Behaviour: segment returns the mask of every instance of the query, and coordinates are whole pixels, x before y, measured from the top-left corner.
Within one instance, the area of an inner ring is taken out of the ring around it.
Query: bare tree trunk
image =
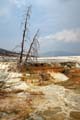
[[[38,29],[35,35],[34,34],[33,40],[31,44],[27,54],[26,53],[25,64],[28,60],[28,58],[32,55],[30,55],[33,45],[35,41],[36,39],[37,41],[37,38],[39,31]]]
[[[29,6],[27,11],[25,23],[24,27],[22,40],[21,47],[21,51],[20,56],[19,63],[22,63],[23,56],[24,48],[24,43],[27,30],[28,20],[30,17],[30,12],[31,6]]]

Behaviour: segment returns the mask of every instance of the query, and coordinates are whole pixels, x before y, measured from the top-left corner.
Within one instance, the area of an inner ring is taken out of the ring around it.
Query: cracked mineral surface
[[[23,81],[23,79],[25,76],[21,76],[24,74],[16,72],[7,70],[11,68],[8,67],[12,65],[15,63],[9,63],[1,62],[0,65],[0,120],[80,120],[80,69],[79,71],[80,68],[75,68],[69,69],[68,73],[64,74],[66,73],[54,72],[50,73],[51,75],[49,80],[49,72],[47,73],[48,79],[47,78],[43,80],[42,81],[42,77],[46,77],[44,73],[43,76],[38,76],[38,74],[35,76],[37,76],[36,78],[33,74],[32,77],[28,72],[27,74],[26,72],[26,77]],[[37,83],[41,82],[40,83],[40,84]],[[62,77],[62,81],[61,79]]]

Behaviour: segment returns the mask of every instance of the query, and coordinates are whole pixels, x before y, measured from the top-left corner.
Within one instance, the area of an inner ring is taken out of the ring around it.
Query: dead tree
[[[24,45],[26,34],[28,27],[27,29],[28,21],[29,17],[30,19],[30,14],[31,6],[29,6],[27,12],[25,21],[23,33],[22,39],[21,48],[20,56],[19,63],[22,63],[23,55],[24,49]]]
[[[33,63],[34,61],[37,62],[38,55],[39,57],[38,51],[40,47],[39,41],[38,40],[38,36],[39,30],[36,32],[38,32],[35,40],[34,41],[31,52],[31,56],[34,56],[32,57],[33,59]]]
[[[31,43],[28,51],[26,55],[25,62],[26,64],[28,61],[28,59],[32,58],[30,57],[37,58],[38,54],[38,50],[39,46],[38,37],[39,30],[37,30],[37,31],[33,38],[32,43]]]

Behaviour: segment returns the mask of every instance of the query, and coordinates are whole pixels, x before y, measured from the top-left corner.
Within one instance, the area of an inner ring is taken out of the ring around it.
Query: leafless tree
[[[29,58],[32,57],[37,59],[38,53],[39,44],[38,37],[39,30],[37,30],[36,34],[35,34],[31,43],[28,51],[26,55],[25,62],[26,63],[27,63]]]
[[[24,49],[25,41],[26,33],[28,33],[28,26],[28,21],[30,17],[31,6],[29,6],[27,10],[26,17],[24,25],[23,34],[22,38],[21,49],[19,61],[17,65],[17,66],[20,72],[21,71],[26,71],[26,65],[29,65],[26,63],[31,62],[33,62],[35,58],[37,61],[38,52],[39,44],[38,40],[39,30],[37,30],[37,31],[33,37],[31,44],[30,43],[29,48],[30,49],[26,50],[25,56],[23,53],[24,53]],[[27,35],[27,42],[25,43],[27,43],[26,47],[28,44],[28,34]],[[23,57],[24,55],[25,59],[23,59]]]
[[[27,10],[25,22],[24,27],[22,39],[21,48],[20,56],[19,63],[22,63],[23,55],[24,49],[24,45],[26,34],[26,33],[28,29],[27,25],[28,27],[28,21],[30,17],[31,6],[29,6]]]

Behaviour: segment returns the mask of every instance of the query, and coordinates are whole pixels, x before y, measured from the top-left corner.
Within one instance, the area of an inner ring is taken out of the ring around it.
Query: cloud
[[[62,41],[67,42],[80,42],[80,28],[78,29],[64,30],[61,32],[56,33],[56,34],[46,36],[42,38],[41,39],[41,40],[44,39],[49,41],[52,40]]]
[[[5,16],[8,12],[8,10],[3,8],[1,8],[0,11],[0,17],[1,17]]]
[[[21,7],[26,5],[26,0],[9,0],[9,1],[11,4],[17,6],[15,7],[21,8]]]
[[[20,8],[26,5],[26,0],[8,0],[6,1],[4,0],[0,2],[0,17],[8,16],[11,12],[13,8],[13,6],[18,7],[16,8]]]
[[[68,1],[72,1],[70,0],[63,0],[61,1],[67,2]]]
[[[0,17],[2,17],[2,18],[9,15],[10,11],[10,7],[11,9],[9,0],[7,1],[4,0],[0,2]]]
[[[51,4],[53,0],[46,0],[48,1],[44,0],[34,0],[34,3],[33,4],[40,6],[46,6],[50,7],[47,5],[50,5],[50,2]],[[33,0],[31,0],[31,1],[32,1]]]

